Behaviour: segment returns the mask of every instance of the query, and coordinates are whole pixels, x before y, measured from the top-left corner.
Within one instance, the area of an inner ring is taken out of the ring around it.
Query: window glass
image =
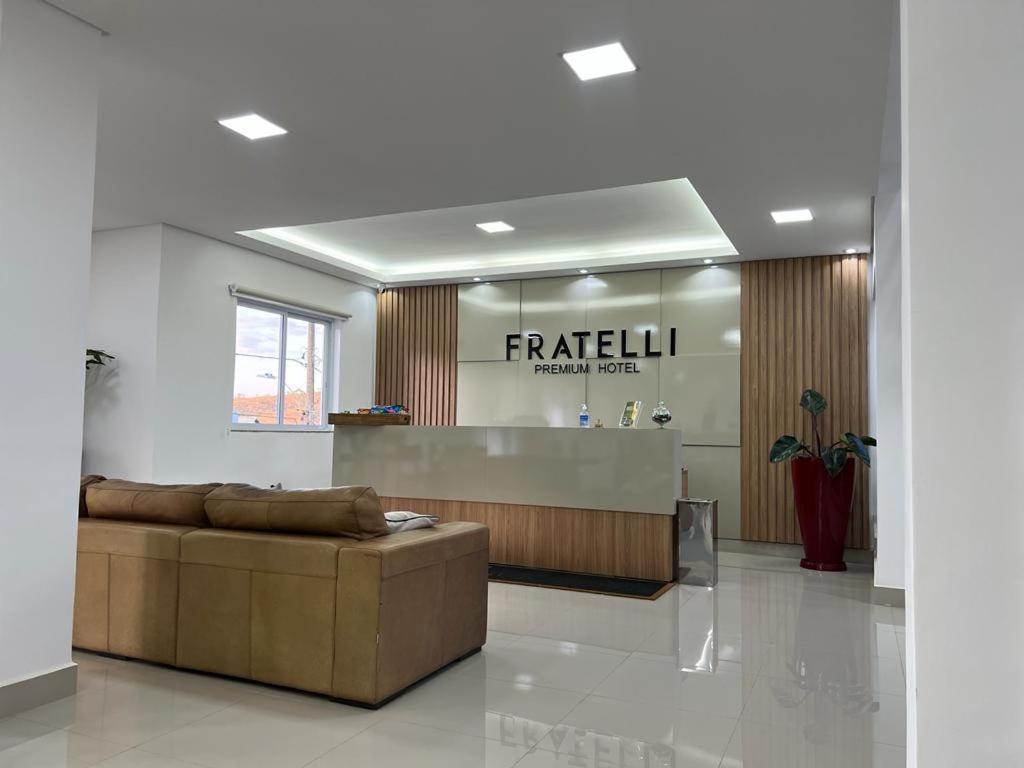
[[[283,424],[323,425],[324,344],[325,340],[325,323],[295,317],[287,317],[287,334],[285,372],[284,415]]]
[[[280,425],[321,427],[325,424],[324,390],[329,322],[294,315],[288,311],[238,304],[236,322],[235,372],[231,422],[239,424]]]
[[[280,359],[281,351],[281,314],[239,304],[237,309],[236,328],[235,368],[232,419],[233,423],[264,424],[278,424]]]

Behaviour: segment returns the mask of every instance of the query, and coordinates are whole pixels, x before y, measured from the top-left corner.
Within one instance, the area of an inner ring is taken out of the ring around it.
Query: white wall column
[[[909,764],[930,768],[1019,765],[1024,754],[1024,654],[1024,570],[1020,564],[1024,537],[1024,455],[1020,438],[1024,424],[1024,256],[1022,252],[1020,183],[1024,175],[1023,2],[1019,0],[902,0],[903,333],[908,512],[908,666]]]
[[[38,0],[0,0],[0,323],[4,339],[0,397],[5,409],[0,434],[0,647],[0,716],[72,692],[76,682],[70,652],[77,522],[77,501],[82,442],[85,326],[88,294],[96,135],[98,31]]]
[[[874,574],[876,587],[903,588],[905,584],[905,527],[904,476],[905,454],[904,450],[901,303],[901,211],[902,201],[900,155],[900,53],[898,24],[894,24],[887,97],[884,116],[880,169],[874,209],[875,232],[872,268],[872,308],[873,348],[872,373],[873,421],[870,428],[880,444],[874,452],[874,465],[872,473],[875,525],[877,545]]]

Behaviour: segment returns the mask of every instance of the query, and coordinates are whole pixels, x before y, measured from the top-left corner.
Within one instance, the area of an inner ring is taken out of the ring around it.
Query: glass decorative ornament
[[[659,428],[664,428],[665,425],[671,421],[672,415],[670,411],[665,405],[664,401],[659,401],[656,406],[651,412],[651,420],[658,425]]]

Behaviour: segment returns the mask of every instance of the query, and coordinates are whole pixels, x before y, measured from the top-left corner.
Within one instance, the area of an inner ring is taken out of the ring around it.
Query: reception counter
[[[681,442],[678,430],[587,429],[523,427],[336,426],[334,430],[333,485],[372,484],[387,510],[407,510],[438,515],[443,520],[476,520],[491,527],[491,561],[514,565],[668,581],[673,579],[673,518],[676,500],[681,496]]]

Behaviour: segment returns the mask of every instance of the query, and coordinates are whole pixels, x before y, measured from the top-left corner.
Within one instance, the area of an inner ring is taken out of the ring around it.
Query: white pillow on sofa
[[[385,519],[390,533],[411,530],[428,527],[433,527],[439,520],[438,516],[423,515],[407,511],[384,512]]]

